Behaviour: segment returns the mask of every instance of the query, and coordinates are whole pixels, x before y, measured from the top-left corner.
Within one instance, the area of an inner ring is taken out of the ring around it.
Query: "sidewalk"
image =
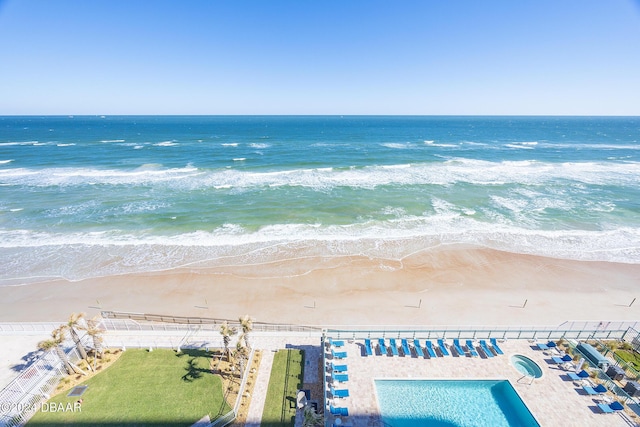
[[[275,353],[271,350],[263,350],[262,357],[259,368],[258,374],[251,398],[250,406],[248,412],[247,418],[245,423],[245,427],[259,427],[261,423],[262,413],[263,413],[269,381]]]

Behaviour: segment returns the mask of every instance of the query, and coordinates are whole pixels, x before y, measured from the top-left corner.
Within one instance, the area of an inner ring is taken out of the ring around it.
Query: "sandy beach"
[[[104,310],[235,319],[246,312],[258,321],[315,325],[556,325],[568,320],[631,320],[640,318],[640,302],[629,305],[637,297],[640,265],[599,262],[583,262],[515,254],[480,248],[464,247],[446,247],[415,254],[400,261],[358,257],[293,259],[248,266],[228,266],[205,269],[182,269],[156,273],[107,277],[74,282],[61,280],[17,286],[0,287],[0,298],[3,302],[0,321],[62,321],[72,312],[85,312],[90,317]]]

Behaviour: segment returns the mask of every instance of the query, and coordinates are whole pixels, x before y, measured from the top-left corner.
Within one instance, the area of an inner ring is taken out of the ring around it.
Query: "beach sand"
[[[564,260],[502,252],[490,249],[469,247],[442,247],[415,254],[400,261],[352,257],[290,259],[255,265],[173,270],[164,272],[106,277],[74,282],[62,280],[18,286],[0,286],[0,321],[63,321],[73,312],[85,312],[90,317],[104,310],[173,315],[235,319],[244,314],[250,314],[256,321],[316,325],[556,325],[569,320],[640,320],[640,301],[629,306],[640,293],[640,265]]]

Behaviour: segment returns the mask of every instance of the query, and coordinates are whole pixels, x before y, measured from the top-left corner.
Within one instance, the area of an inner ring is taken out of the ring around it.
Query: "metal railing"
[[[22,322],[18,323],[8,322],[0,322],[0,335],[50,335],[53,330],[65,323],[61,321],[62,322]]]
[[[52,349],[46,352],[36,361],[23,371],[4,388],[0,392],[0,402],[2,406],[0,413],[0,426],[15,427],[24,425],[35,412],[40,409],[42,403],[46,401],[57,386],[59,382],[66,374],[62,362]],[[82,360],[73,343],[68,340],[64,351],[70,362],[75,364]]]
[[[214,318],[190,317],[126,312],[114,311],[102,311],[101,314],[107,325],[110,320],[113,327],[123,327],[129,330],[182,330],[195,327],[199,327],[203,330],[210,330],[217,331],[224,322],[234,326],[240,325],[238,320]],[[323,329],[318,326],[311,326],[288,324],[253,322],[253,332],[319,332]],[[128,323],[112,322],[115,320],[128,320]]]
[[[614,322],[574,321],[555,326],[431,326],[425,327],[415,326],[378,326],[364,327],[360,326],[327,328],[325,332],[327,336],[345,339],[383,338],[430,339],[445,339],[449,338],[464,339],[520,339],[543,340],[556,340],[562,338],[583,340],[596,338],[623,340],[629,329],[635,327],[638,322]]]

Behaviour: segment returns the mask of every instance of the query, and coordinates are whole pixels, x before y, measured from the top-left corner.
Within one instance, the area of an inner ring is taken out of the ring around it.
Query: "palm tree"
[[[102,344],[102,335],[104,331],[98,326],[100,322],[99,318],[101,317],[97,316],[94,318],[86,321],[87,325],[83,328],[92,339],[95,353],[95,357],[101,356],[103,351]]]
[[[240,326],[242,330],[242,339],[244,340],[246,347],[251,348],[248,337],[253,328],[253,319],[247,314],[239,318]]]
[[[312,406],[308,405],[303,408],[303,414],[302,427],[312,427],[319,426],[323,424],[323,419],[322,415],[316,413]]]
[[[229,349],[229,345],[231,340],[231,336],[236,335],[237,331],[237,328],[230,326],[226,320],[220,327],[220,332],[222,336],[225,349],[225,353],[227,354],[227,360],[230,361],[231,353]]]
[[[249,352],[247,347],[243,346],[241,341],[239,339],[236,345],[236,349],[233,354],[233,356],[238,365],[240,376],[242,378],[244,371],[245,363],[249,357]]]
[[[63,351],[59,351],[58,343],[53,339],[49,339],[41,341],[37,344],[38,348],[46,352],[54,349],[58,357],[62,363],[67,374],[70,375],[74,373],[74,371],[69,362],[66,356]]]
[[[84,318],[85,314],[83,313],[72,313],[69,318],[68,322],[64,325],[70,332],[79,354],[81,358],[86,360],[88,356],[81,341],[76,329],[84,329],[84,325],[79,322]]]
[[[70,375],[74,373],[77,373],[68,359],[67,356],[61,346],[64,341],[64,331],[63,327],[55,329],[52,333],[52,338],[45,340],[41,341],[36,345],[40,349],[46,351],[54,350],[56,354],[62,363],[67,374]]]

